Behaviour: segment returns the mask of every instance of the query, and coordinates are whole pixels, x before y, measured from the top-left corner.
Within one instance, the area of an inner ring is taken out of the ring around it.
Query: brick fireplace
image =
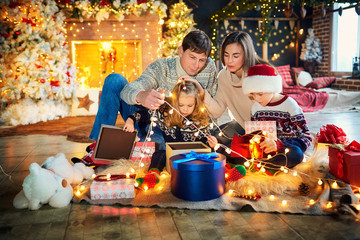
[[[133,15],[127,17],[121,22],[115,19],[104,20],[99,23],[94,19],[88,19],[81,22],[77,19],[69,19],[66,21],[67,41],[70,48],[70,58],[77,67],[79,71],[78,76],[81,82],[81,88],[101,88],[104,80],[107,75],[113,72],[122,74],[130,81],[135,80],[145,69],[148,65],[159,57],[159,52],[162,35],[162,28],[158,23],[159,19],[158,15],[151,14],[147,14],[139,17]]]

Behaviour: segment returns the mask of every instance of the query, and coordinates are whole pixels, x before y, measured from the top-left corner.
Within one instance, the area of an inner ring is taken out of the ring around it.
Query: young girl
[[[212,148],[218,143],[215,137],[209,135],[209,116],[203,107],[203,98],[200,97],[198,88],[196,86],[193,82],[179,80],[172,92],[172,96],[164,99],[173,107],[180,112],[180,114],[174,110],[166,103],[161,106],[154,114],[157,119],[156,123],[162,132],[165,142],[189,142],[200,141],[208,145]],[[166,157],[165,150],[156,150],[152,157],[149,171],[145,177],[136,179],[140,187],[142,185],[152,189],[158,181],[158,174],[162,171],[166,164]],[[130,115],[126,121],[123,129],[130,132],[134,131],[134,126],[135,122],[142,123],[149,123],[154,110],[145,109],[137,111]],[[189,122],[184,118],[185,116],[189,121]],[[201,133],[198,129],[202,131]]]
[[[277,133],[277,141],[267,138],[260,143],[260,148],[267,154],[275,152],[280,153],[284,152],[286,148],[290,151],[286,155],[286,159],[283,154],[279,154],[265,161],[265,165],[269,169],[277,169],[281,166],[285,166],[291,168],[300,163],[303,159],[303,154],[311,144],[312,139],[302,110],[294,99],[281,94],[282,90],[282,80],[280,75],[277,75],[274,68],[264,64],[265,65],[256,65],[249,68],[247,77],[243,79],[243,83],[242,87],[244,94],[252,97],[255,101],[251,109],[251,121],[276,121]]]

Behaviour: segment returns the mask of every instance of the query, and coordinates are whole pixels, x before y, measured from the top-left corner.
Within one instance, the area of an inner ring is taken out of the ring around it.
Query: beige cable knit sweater
[[[218,77],[218,88],[215,96],[213,99],[207,91],[205,91],[205,104],[208,109],[214,118],[219,118],[225,111],[228,108],[231,112],[237,122],[244,128],[245,126],[244,122],[250,120],[251,116],[251,109],[253,102],[250,98],[243,93],[242,88],[242,79],[245,74],[243,73],[241,79],[234,74],[230,72],[226,67],[219,72]]]

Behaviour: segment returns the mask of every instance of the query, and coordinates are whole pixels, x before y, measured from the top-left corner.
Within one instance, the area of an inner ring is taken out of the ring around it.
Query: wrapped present
[[[170,143],[166,143],[166,169],[170,174],[171,172],[171,168],[169,162],[170,157],[180,154],[185,153],[187,153],[191,151],[200,152],[204,152],[204,153],[213,151],[211,149],[211,148],[202,142],[168,142]]]
[[[94,180],[91,185],[90,187],[90,191],[91,199],[94,200],[117,199],[125,199],[134,198],[135,196],[135,186],[134,188],[135,179],[133,178],[120,178],[122,179],[110,180],[98,181]]]
[[[231,143],[231,157],[244,157],[249,159],[250,158],[263,158],[263,151],[260,147],[260,142],[263,140],[264,136],[262,135],[262,131],[257,131],[241,136],[239,136],[235,134]]]
[[[171,174],[171,191],[173,195],[179,198],[190,201],[202,201],[214,199],[219,197],[225,192],[225,170],[226,158],[224,155],[217,153],[198,153],[191,151],[191,152],[175,155],[170,158]]]
[[[134,146],[132,154],[130,158],[130,159],[134,161],[138,160],[142,159],[141,160],[146,162],[150,162],[152,156],[155,151],[155,142],[136,142]]]
[[[336,148],[330,146],[328,156],[329,154],[329,168],[330,168],[329,172],[337,178],[342,180],[353,185],[360,187],[360,144],[355,141],[346,146],[344,150]]]

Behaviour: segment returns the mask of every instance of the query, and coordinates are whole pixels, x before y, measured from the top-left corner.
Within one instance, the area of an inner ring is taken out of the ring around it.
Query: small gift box
[[[134,198],[135,196],[135,191],[134,184],[135,180],[132,178],[125,178],[123,179],[112,180],[100,181],[96,181],[94,180],[90,187],[90,192],[92,201],[93,200],[117,199],[123,199]]]
[[[345,151],[339,150],[341,149],[334,148],[330,146],[329,149],[329,168],[330,168],[329,172],[336,177],[346,182],[356,186],[360,187],[360,144],[354,141],[352,143],[345,147]]]
[[[180,154],[185,153],[187,153],[191,151],[200,152],[212,152],[211,148],[202,142],[168,142],[170,143],[166,143],[166,169],[170,174],[171,172],[171,168],[169,162],[170,157]]]
[[[255,131],[255,132],[241,136],[239,136],[235,134],[231,143],[231,157],[244,157],[249,159],[252,158],[263,158],[263,152],[261,148],[260,147],[260,143],[263,139],[262,131]]]
[[[131,156],[130,159],[134,161],[138,160],[142,159],[141,160],[146,162],[150,162],[152,156],[155,151],[155,142],[136,142]]]
[[[198,153],[191,151],[193,152],[175,155],[170,158],[171,174],[171,191],[173,195],[179,198],[190,201],[202,201],[214,199],[219,197],[225,192],[225,170],[226,158],[224,155],[217,153]]]

